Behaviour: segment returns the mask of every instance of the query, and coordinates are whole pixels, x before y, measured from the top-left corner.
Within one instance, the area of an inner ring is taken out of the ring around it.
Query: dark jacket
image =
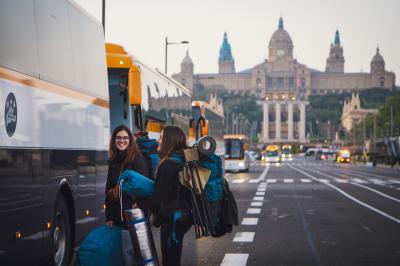
[[[147,177],[149,175],[147,166],[146,162],[144,158],[140,153],[136,155],[132,162],[130,162],[121,172],[121,167],[123,162],[125,158],[125,153],[117,155],[113,161],[109,160],[108,165],[109,165],[108,172],[106,188],[106,197],[105,201],[106,207],[106,221],[113,221],[113,224],[126,229],[127,228],[126,223],[121,220],[121,216],[120,199],[114,199],[109,195],[108,191],[117,185],[118,178],[121,173],[125,170],[133,170]],[[137,203],[141,209],[145,210],[145,202],[143,198],[138,197],[134,198],[127,194],[123,192],[122,195],[122,200],[123,210],[131,209],[133,204]]]
[[[181,165],[177,162],[171,159],[167,159],[157,169],[154,194],[147,199],[147,203],[148,207],[158,214],[158,223],[168,222],[172,222],[173,215],[176,210],[190,210],[190,203],[191,195],[189,190],[179,183],[179,172],[183,170],[183,165]]]

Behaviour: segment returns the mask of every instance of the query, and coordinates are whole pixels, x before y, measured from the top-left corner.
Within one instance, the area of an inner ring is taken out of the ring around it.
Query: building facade
[[[325,71],[321,71],[310,68],[293,57],[293,43],[289,33],[285,30],[283,19],[279,18],[278,29],[272,34],[268,47],[268,57],[262,62],[250,68],[239,72],[235,71],[235,64],[227,34],[224,33],[218,62],[219,66],[219,73],[211,74],[194,74],[194,65],[188,53],[181,63],[181,72],[172,76],[191,90],[195,84],[201,84],[205,86],[220,86],[231,92],[242,94],[246,93],[257,96],[264,101],[263,138],[264,142],[305,142],[305,107],[308,96],[312,94],[318,94],[352,92],[375,87],[386,89],[391,89],[395,87],[395,73],[385,70],[385,62],[378,48],[371,61],[369,73],[345,73],[345,59],[342,44],[341,46],[339,31],[335,32],[334,42],[330,45],[330,49],[326,64]]]
[[[293,43],[289,34],[284,28],[283,18],[279,18],[278,28],[271,37],[268,47],[268,57],[262,62],[248,69],[239,72],[235,71],[235,63],[232,53],[231,46],[228,41],[227,32],[224,35],[218,59],[219,72],[210,74],[194,74],[194,65],[188,53],[181,63],[181,72],[172,76],[191,90],[196,82],[205,86],[218,85],[223,86],[226,90],[242,94],[246,92],[263,98],[270,96],[281,98],[288,95],[307,98],[311,94],[339,93],[357,91],[370,88],[376,88],[391,89],[395,87],[395,73],[385,70],[385,62],[378,47],[371,61],[369,72],[345,73],[345,63],[344,50],[340,40],[339,30],[335,31],[334,42],[330,44],[329,54],[326,61],[325,71],[321,71],[310,68],[293,57]]]
[[[376,114],[380,111],[377,109],[365,109],[361,107],[361,103],[358,92],[353,92],[352,95],[351,99],[346,99],[344,102],[341,119],[341,124],[344,129],[348,132],[353,128],[353,126],[362,121],[369,113]]]

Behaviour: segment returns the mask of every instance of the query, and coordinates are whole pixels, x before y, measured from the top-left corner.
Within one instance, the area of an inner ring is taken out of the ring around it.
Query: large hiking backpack
[[[197,166],[203,168],[210,170],[208,180],[204,188],[204,193],[206,197],[206,202],[197,205],[201,208],[203,206],[209,210],[205,213],[209,213],[212,225],[212,229],[209,234],[213,237],[220,237],[228,233],[232,232],[233,226],[238,226],[238,211],[236,201],[231,191],[227,182],[223,176],[224,172],[221,158],[213,153],[207,156],[201,156],[200,160],[197,162]],[[196,196],[199,203],[205,200],[202,196]],[[202,214],[203,222],[207,219]],[[204,212],[200,210],[200,214]]]
[[[139,148],[146,161],[147,166],[149,171],[149,177],[154,180],[155,178],[155,173],[158,166],[160,162],[160,160],[157,149],[158,147],[158,143],[156,139],[150,139],[147,134],[146,132],[141,132],[134,135],[138,138],[136,138],[136,141]]]

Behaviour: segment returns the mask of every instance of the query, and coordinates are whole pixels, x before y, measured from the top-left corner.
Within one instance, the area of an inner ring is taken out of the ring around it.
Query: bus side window
[[[131,116],[134,121],[131,121],[134,123],[132,123],[136,128],[137,129],[141,131],[144,131],[143,122],[141,112],[141,107],[138,105],[133,105],[132,108],[132,116]]]
[[[123,108],[123,115],[124,119],[127,119],[128,115],[128,90],[127,81],[128,81],[126,76],[122,76],[120,80],[120,90],[119,95],[122,96],[123,96],[123,102],[122,104]]]

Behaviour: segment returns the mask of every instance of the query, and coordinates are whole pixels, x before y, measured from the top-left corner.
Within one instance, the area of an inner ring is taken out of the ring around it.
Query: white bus
[[[229,135],[224,135],[225,149],[225,171],[243,171],[248,172],[250,167],[251,160],[248,153],[246,152],[248,149],[247,139],[245,135],[231,134]]]
[[[65,0],[39,1],[33,0],[18,1],[9,0],[1,0],[0,5],[0,222],[0,265],[35,265],[44,264],[67,265],[74,244],[95,226],[104,223],[104,195],[107,170],[107,156],[110,128],[107,73],[103,31],[101,24],[72,2]]]
[[[152,137],[157,138],[163,124],[172,124],[180,126],[188,131],[191,108],[190,91],[172,79],[142,63],[126,53],[121,46],[109,44],[105,47],[102,25],[70,0],[27,0],[23,1],[1,0],[0,5],[0,235],[0,265],[68,265],[74,247],[90,230],[104,223],[105,207],[104,202],[110,132],[119,124],[128,125],[133,131],[148,130]]]

